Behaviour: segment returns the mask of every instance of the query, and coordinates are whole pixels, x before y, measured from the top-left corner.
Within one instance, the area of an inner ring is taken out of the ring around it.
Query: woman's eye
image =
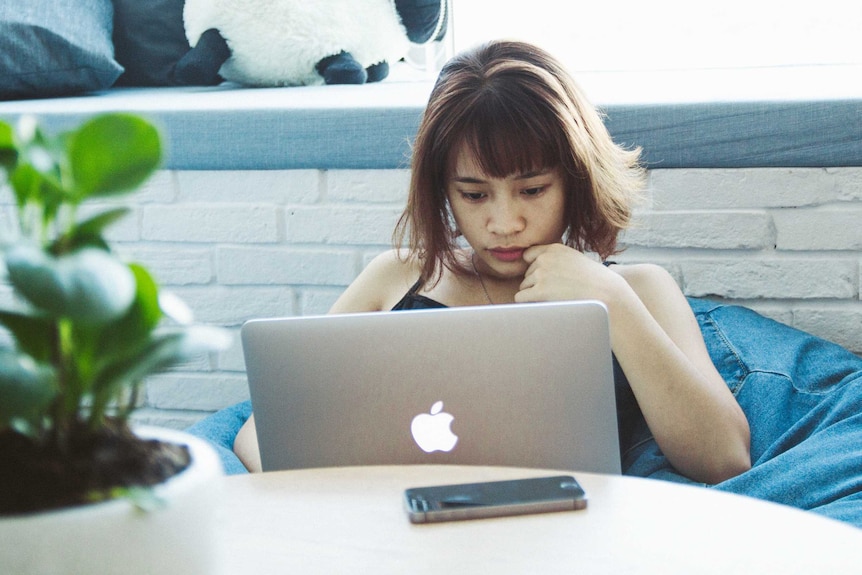
[[[472,201],[473,202],[482,200],[485,196],[485,194],[480,192],[461,192],[462,197],[468,201]]]
[[[530,188],[523,190],[522,194],[529,196],[535,196],[540,194],[544,189],[544,187],[532,187],[534,188]]]

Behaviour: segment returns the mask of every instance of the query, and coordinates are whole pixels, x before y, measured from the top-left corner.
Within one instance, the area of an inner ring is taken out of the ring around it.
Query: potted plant
[[[117,572],[136,573],[132,555],[151,565],[141,566],[141,572],[195,572],[201,550],[166,549],[160,535],[175,538],[181,534],[162,520],[162,511],[139,514],[132,510],[166,508],[169,521],[184,523],[200,532],[175,545],[190,546],[210,526],[183,513],[192,512],[182,503],[165,503],[173,488],[192,492],[192,500],[216,485],[220,467],[213,451],[192,437],[166,430],[168,439],[158,439],[158,429],[131,429],[130,421],[145,376],[229,344],[226,333],[218,328],[191,324],[188,309],[177,299],[165,294],[143,264],[122,261],[105,239],[105,230],[129,211],[117,202],[105,202],[100,210],[81,213],[84,201],[121,195],[139,187],[159,166],[162,153],[158,130],[142,118],[127,114],[106,114],[89,119],[74,130],[55,136],[47,135],[32,117],[24,117],[14,127],[0,121],[0,189],[13,193],[17,209],[12,228],[0,236],[7,281],[15,297],[0,312],[0,368],[0,572],[109,572],[111,551],[117,559]],[[214,470],[201,477],[208,488],[168,487],[189,482],[197,459]],[[112,539],[101,548],[87,548],[86,538],[103,530]],[[152,538],[168,558],[149,557],[144,544]],[[83,527],[71,522],[75,512],[88,518]],[[95,567],[82,564],[89,556],[97,561]],[[46,532],[53,526],[61,529],[54,537]],[[33,551],[21,548],[29,543],[37,545]],[[72,557],[53,557],[68,552]]]

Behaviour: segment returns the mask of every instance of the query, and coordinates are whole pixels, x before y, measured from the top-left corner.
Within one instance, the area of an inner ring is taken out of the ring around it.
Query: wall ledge
[[[244,88],[229,84],[204,88],[120,88],[76,97],[0,102],[0,120],[13,121],[22,114],[36,114],[50,130],[63,130],[94,114],[107,111],[126,111],[145,115],[162,128],[167,144],[165,168],[185,170],[358,169],[407,168],[411,144],[432,85],[431,81],[388,81],[360,86],[326,86],[278,88]],[[641,146],[648,168],[836,167],[862,165],[862,94],[851,93],[828,98],[809,92],[795,98],[736,97],[720,101],[648,98],[643,101],[602,98],[595,101],[606,114],[606,123],[615,140],[628,147]]]

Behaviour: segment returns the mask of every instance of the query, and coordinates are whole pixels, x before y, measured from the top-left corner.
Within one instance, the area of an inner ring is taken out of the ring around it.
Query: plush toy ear
[[[448,0],[395,0],[395,7],[407,32],[408,38],[411,42],[419,44],[441,40],[445,36],[448,18]]]
[[[219,74],[219,68],[231,57],[231,51],[225,40],[217,29],[209,29],[202,34],[196,45],[177,62],[172,74],[173,81],[179,85],[191,86],[202,85],[206,86],[219,84],[222,80]]]

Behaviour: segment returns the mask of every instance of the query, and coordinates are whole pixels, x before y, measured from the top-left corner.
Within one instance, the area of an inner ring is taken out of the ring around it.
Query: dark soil
[[[139,438],[131,432],[125,424],[111,420],[108,426],[96,432],[86,432],[82,425],[73,436],[67,457],[54,445],[38,446],[28,438],[8,429],[0,432],[0,515],[11,515],[73,506],[110,497],[112,490],[120,488],[155,486],[189,466],[190,456],[186,446]]]

